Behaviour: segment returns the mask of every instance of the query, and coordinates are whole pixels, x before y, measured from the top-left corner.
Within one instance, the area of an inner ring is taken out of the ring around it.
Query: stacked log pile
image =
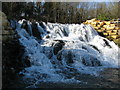
[[[112,21],[105,21],[97,20],[96,18],[92,18],[94,19],[88,20],[82,24],[89,24],[99,33],[103,33],[101,34],[110,40],[113,40],[114,41],[118,39],[120,39],[120,21],[117,20],[115,21],[110,20]]]
[[[119,38],[120,30],[120,26],[119,28],[118,23],[116,23],[113,21],[105,21],[97,20],[96,18],[89,20],[88,19],[85,23],[84,21],[84,24],[90,24],[96,31],[104,33],[102,34],[105,35],[107,38],[109,36],[110,37],[114,39],[115,39]]]

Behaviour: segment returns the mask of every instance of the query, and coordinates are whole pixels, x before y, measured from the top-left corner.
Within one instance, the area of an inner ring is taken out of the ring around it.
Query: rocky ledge
[[[5,88],[9,87],[9,83],[13,80],[14,80],[18,72],[24,68],[25,67],[30,65],[29,62],[25,62],[29,60],[28,59],[27,57],[23,57],[24,55],[24,47],[21,45],[20,44],[18,40],[18,38],[19,38],[14,29],[10,27],[10,24],[7,19],[6,15],[2,12],[0,12],[0,14],[1,18],[0,18],[2,21],[2,32],[1,36],[2,38],[0,40],[2,43],[2,87]],[[28,64],[25,64],[26,63]]]

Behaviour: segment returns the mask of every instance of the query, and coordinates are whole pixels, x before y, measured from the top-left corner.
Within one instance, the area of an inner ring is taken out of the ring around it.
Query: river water
[[[113,42],[103,37],[99,36],[97,32],[89,25],[79,24],[69,24],[49,23],[45,24],[43,21],[42,25],[36,21],[35,24],[34,24],[29,21],[27,21],[23,19],[16,23],[17,26],[16,31],[20,38],[19,37],[20,44],[24,46],[25,48],[25,56],[28,56],[30,61],[31,66],[26,68],[20,72],[19,72],[16,80],[12,81],[10,87],[19,88],[19,87],[26,88],[56,88],[54,87],[61,88],[98,88],[104,87],[109,88],[118,88],[119,84],[118,79],[119,79],[119,75],[118,71],[120,70],[119,67],[119,59],[118,46]],[[27,29],[23,27],[24,21],[28,22],[27,23]]]

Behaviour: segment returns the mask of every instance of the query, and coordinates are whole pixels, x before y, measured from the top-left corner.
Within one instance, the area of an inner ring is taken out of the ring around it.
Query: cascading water
[[[32,23],[23,19],[18,22],[16,30],[20,38],[19,40],[21,44],[25,47],[25,51],[26,55],[30,58],[30,62],[31,66],[26,68],[22,71],[19,73],[24,75],[23,79],[28,80],[28,79],[33,83],[28,87],[37,87],[36,85],[41,82],[53,82],[76,83],[80,83],[80,81],[76,79],[75,79],[74,75],[77,73],[84,73],[94,75],[99,75],[98,72],[99,71],[103,70],[105,68],[110,68],[108,67],[115,68],[119,68],[118,61],[118,46],[113,43],[115,42],[109,41],[109,40],[98,35],[98,34],[90,25],[86,25],[82,24],[81,25],[77,24],[67,24],[49,23],[41,25],[37,22],[34,25],[36,24],[36,27],[33,26]],[[36,29],[36,33],[40,33],[39,34],[35,35],[33,33]],[[24,27],[24,21],[26,21],[26,25]]]

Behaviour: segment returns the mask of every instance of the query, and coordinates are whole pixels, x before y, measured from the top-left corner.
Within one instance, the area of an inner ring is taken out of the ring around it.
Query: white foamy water
[[[38,82],[55,82],[80,83],[80,81],[76,80],[74,77],[75,73],[84,73],[94,75],[100,75],[97,73],[105,68],[119,68],[118,61],[119,61],[118,56],[118,47],[114,42],[110,41],[109,40],[98,35],[98,34],[90,25],[78,24],[67,24],[49,23],[47,24],[43,23],[45,27],[46,28],[42,28],[37,22],[37,26],[38,30],[41,34],[42,40],[39,40],[34,37],[32,33],[32,26],[31,28],[32,23],[30,22],[26,22],[28,23],[29,31],[24,30],[26,29],[21,28],[21,24],[26,20],[22,20],[18,22],[18,23],[16,31],[20,37],[19,40],[21,44],[25,47],[25,51],[26,55],[30,57],[30,60],[31,66],[26,68],[22,71],[20,73],[24,74],[24,78],[26,79],[30,79],[36,82],[33,83],[34,87]],[[63,43],[64,41],[64,44],[61,49],[56,53],[58,54],[54,54],[54,48],[56,44],[60,45],[60,41],[61,39]],[[71,76],[71,78],[67,77]]]

